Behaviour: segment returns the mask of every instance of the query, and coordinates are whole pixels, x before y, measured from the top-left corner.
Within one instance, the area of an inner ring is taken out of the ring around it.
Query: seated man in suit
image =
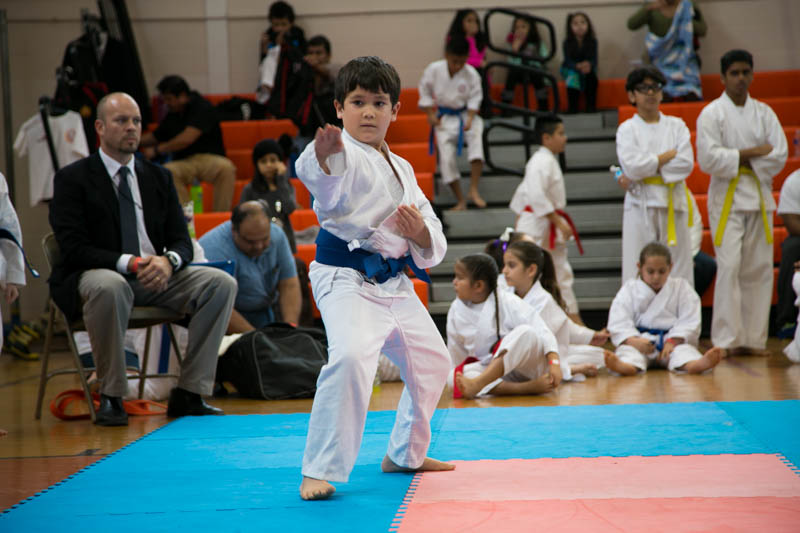
[[[141,136],[141,116],[137,103],[126,93],[111,93],[99,101],[95,126],[100,142],[100,151],[59,170],[54,179],[54,196],[50,206],[49,220],[63,257],[62,264],[54,269],[49,281],[53,299],[71,320],[82,316],[89,334],[100,383],[101,399],[96,421],[97,425],[127,425],[127,417],[120,400],[128,391],[123,343],[130,313],[134,304],[166,307],[189,315],[189,341],[177,386],[170,394],[167,416],[222,414],[221,410],[207,405],[200,395],[211,395],[216,370],[217,354],[236,297],[236,281],[225,272],[213,268],[188,266],[193,257],[192,245],[170,172],[159,166],[134,158]]]

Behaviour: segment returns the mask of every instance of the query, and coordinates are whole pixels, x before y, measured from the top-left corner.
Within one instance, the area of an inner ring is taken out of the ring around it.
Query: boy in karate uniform
[[[690,213],[689,191],[684,181],[692,171],[694,162],[689,130],[683,120],[677,117],[664,115],[659,109],[666,81],[662,73],[652,65],[631,70],[626,81],[626,90],[630,101],[636,108],[636,114],[619,126],[616,136],[617,156],[624,175],[634,183],[627,190],[624,202],[622,252],[622,284],[636,276],[636,256],[648,242],[655,241],[667,245],[674,260],[673,276],[685,279],[693,286],[693,262],[689,226],[694,223]]]
[[[430,150],[432,154],[434,130],[438,150],[440,174],[444,183],[450,186],[458,202],[452,210],[464,210],[467,205],[459,184],[460,175],[456,159],[461,154],[463,146],[466,142],[471,176],[469,197],[478,208],[486,207],[486,203],[479,194],[478,186],[483,166],[483,122],[479,114],[482,98],[481,78],[475,68],[466,63],[469,52],[469,43],[462,37],[453,37],[446,43],[445,58],[432,62],[424,71],[419,83],[419,108],[426,112],[431,128]]]
[[[772,218],[776,206],[772,193],[772,179],[783,167],[787,158],[787,145],[783,129],[774,112],[769,106],[748,96],[748,90],[753,78],[752,54],[743,50],[731,50],[721,57],[722,81],[726,91],[704,108],[697,119],[697,141],[698,161],[702,170],[711,175],[708,193],[708,208],[717,264],[711,331],[712,342],[734,354],[765,353],[773,278],[773,239]]]
[[[452,470],[454,466],[426,457],[431,435],[430,420],[443,390],[450,367],[450,356],[439,332],[403,270],[407,265],[422,279],[429,280],[423,269],[433,267],[443,259],[447,246],[441,224],[416,182],[412,165],[391,152],[384,140],[388,125],[398,117],[400,81],[395,68],[376,57],[363,57],[352,60],[339,71],[335,87],[335,107],[345,131],[330,125],[323,127],[297,160],[297,174],[315,198],[314,207],[321,226],[315,261],[309,267],[313,293],[324,323],[329,342],[329,361],[321,371],[311,414],[302,471],[301,497],[305,499],[325,499],[336,490],[329,481],[347,481],[360,447],[373,380],[381,351],[396,364],[406,385],[398,405],[396,420],[387,452],[381,466],[384,472],[435,470]]]
[[[518,215],[515,230],[529,234],[536,244],[550,252],[556,271],[556,277],[569,317],[581,324],[577,301],[573,289],[574,275],[567,258],[567,241],[578,236],[570,218],[564,210],[566,206],[566,194],[563,175],[557,156],[564,151],[567,140],[562,119],[556,115],[550,114],[537,117],[534,134],[541,146],[533,155],[526,165],[525,176],[512,197],[509,207]],[[578,246],[582,253],[579,239]]]

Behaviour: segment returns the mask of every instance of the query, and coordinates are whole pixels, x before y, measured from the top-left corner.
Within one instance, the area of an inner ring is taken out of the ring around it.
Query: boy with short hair
[[[282,55],[286,56],[287,49],[296,49],[296,57],[302,57],[306,50],[306,42],[303,30],[294,24],[295,20],[295,12],[291,5],[284,1],[279,0],[269,5],[268,18],[271,26],[261,34],[260,47],[259,82],[257,89],[257,101],[263,104],[269,100],[274,88],[279,68],[279,61]]]
[[[572,319],[580,322],[577,300],[573,288],[574,275],[567,258],[566,241],[578,237],[571,219],[565,211],[566,205],[566,194],[563,175],[557,156],[564,151],[567,140],[562,119],[553,113],[537,116],[534,134],[541,146],[533,155],[526,165],[524,178],[513,195],[509,206],[518,216],[515,229],[530,235],[538,245],[550,251],[556,271],[557,282],[568,313]]]
[[[482,98],[481,79],[476,69],[466,63],[469,52],[469,43],[462,37],[453,37],[446,43],[445,58],[432,62],[424,71],[419,83],[419,108],[425,112],[432,129],[430,143],[431,154],[433,149],[433,135],[435,131],[438,153],[440,174],[444,183],[450,187],[458,201],[452,210],[464,210],[467,206],[459,181],[460,177],[456,159],[462,153],[463,145],[467,144],[467,156],[470,163],[470,198],[478,208],[486,207],[486,203],[479,194],[478,187],[484,160],[482,140],[483,122],[479,114]]]
[[[772,220],[776,206],[772,193],[772,179],[783,167],[787,158],[787,143],[783,129],[775,113],[769,106],[750,97],[748,91],[753,79],[753,57],[746,50],[731,50],[721,57],[722,82],[725,90],[721,96],[704,107],[697,120],[697,139],[698,161],[702,170],[711,175],[708,193],[708,209],[718,267],[716,276],[711,331],[712,342],[734,354],[767,354],[766,345],[773,278],[773,235]]]
[[[381,466],[384,472],[439,470],[452,470],[454,466],[426,457],[431,435],[430,420],[440,397],[450,369],[450,355],[430,315],[420,301],[403,269],[408,265],[422,279],[429,280],[424,270],[441,262],[447,248],[442,226],[416,181],[412,165],[390,151],[383,138],[391,122],[397,119],[400,81],[395,68],[376,57],[361,57],[348,62],[337,75],[334,104],[345,131],[329,124],[318,130],[314,141],[308,145],[297,161],[298,175],[315,198],[314,208],[321,225],[315,261],[311,264],[309,276],[329,341],[329,360],[321,372],[309,422],[300,494],[303,499],[326,499],[336,490],[329,481],[346,481],[358,455],[374,376],[381,350],[398,366],[406,385],[397,408],[397,415],[389,446]]]
[[[694,282],[690,227],[693,223],[689,193],[685,180],[693,169],[694,161],[689,130],[681,118],[665,115],[659,110],[666,81],[663,73],[649,65],[631,70],[626,81],[626,89],[629,100],[636,108],[636,114],[618,127],[616,138],[617,156],[624,175],[633,182],[625,194],[622,237],[622,284],[636,277],[636,259],[641,249],[649,242],[659,242],[669,247],[672,260],[672,276],[682,277],[693,286]]]

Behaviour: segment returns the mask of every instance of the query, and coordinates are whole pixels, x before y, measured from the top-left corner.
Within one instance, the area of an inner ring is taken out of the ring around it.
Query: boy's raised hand
[[[431,248],[431,239],[430,234],[419,209],[414,205],[400,205],[397,209],[397,227],[400,233],[403,237],[411,240],[423,249]]]
[[[326,173],[330,173],[329,169],[326,163],[327,158],[335,153],[341,152],[344,148],[343,142],[341,139],[341,129],[330,124],[327,124],[323,127],[318,128],[315,137],[315,151],[319,164]]]

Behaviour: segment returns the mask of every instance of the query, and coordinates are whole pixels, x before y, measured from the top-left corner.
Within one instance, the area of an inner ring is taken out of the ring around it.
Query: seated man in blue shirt
[[[268,205],[261,200],[245,202],[239,205],[232,212],[231,221],[223,223],[207,233],[199,241],[209,261],[235,260],[235,277],[238,283],[238,290],[227,333],[241,333],[262,327],[276,320],[297,325],[301,309],[301,292],[295,264],[286,236],[281,228],[272,221]],[[277,301],[280,317],[273,310]]]

